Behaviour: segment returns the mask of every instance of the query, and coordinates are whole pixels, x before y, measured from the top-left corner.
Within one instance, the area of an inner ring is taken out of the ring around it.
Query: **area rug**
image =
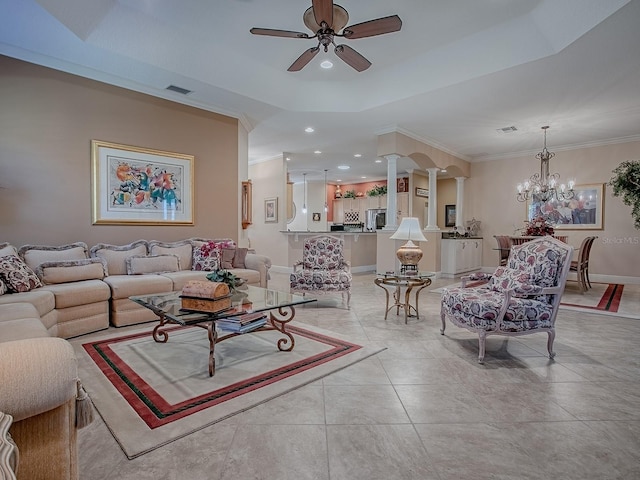
[[[577,281],[567,281],[561,301],[560,309],[602,314],[635,319],[640,319],[640,285],[609,284],[592,282],[592,288],[581,294]],[[430,293],[441,294],[445,286],[430,290]],[[484,282],[469,282],[468,287],[480,286]],[[462,286],[459,282],[446,286],[450,288]]]
[[[98,412],[128,458],[132,459],[208,426],[314,381],[377,353],[384,349],[350,341],[343,336],[314,327],[289,324],[288,329],[295,337],[295,346],[292,352],[280,352],[275,345],[283,336],[276,331],[264,331],[241,335],[226,340],[215,346],[216,370],[214,377],[208,375],[209,344],[206,331],[196,327],[170,329],[168,343],[154,343],[149,327],[124,334],[112,330],[73,342],[79,359],[80,376]]]

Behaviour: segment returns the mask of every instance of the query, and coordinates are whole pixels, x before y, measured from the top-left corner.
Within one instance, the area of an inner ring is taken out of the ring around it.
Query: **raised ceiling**
[[[640,139],[640,0],[367,0],[344,0],[339,3],[349,12],[349,25],[397,13],[403,22],[401,31],[376,37],[345,41],[374,64],[360,74],[339,60],[332,51],[319,53],[301,72],[287,72],[288,67],[314,40],[252,36],[248,30],[253,27],[306,31],[301,15],[312,3],[298,0],[92,0],[0,0],[0,53],[119,86],[237,117],[249,130],[249,161],[254,162],[287,155],[294,177],[304,171],[321,178],[327,168],[329,180],[360,181],[360,177],[385,178],[386,163],[374,163],[377,152],[376,136],[395,130],[473,162],[538,151],[542,142],[541,125],[550,125],[547,144],[551,150]],[[193,91],[188,96],[165,90],[171,84]],[[335,64],[331,70],[322,69],[319,64],[328,58]],[[337,172],[338,164],[351,164],[349,172]],[[399,170],[411,168],[409,161],[400,161]],[[518,130],[505,134],[499,129],[514,126]],[[307,125],[316,128],[312,135],[302,131]]]

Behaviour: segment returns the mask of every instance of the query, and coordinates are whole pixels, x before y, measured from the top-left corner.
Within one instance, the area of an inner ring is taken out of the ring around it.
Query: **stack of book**
[[[261,327],[265,325],[267,320],[267,314],[264,312],[252,312],[220,319],[216,320],[216,326],[222,330],[225,330],[237,333],[245,333]]]

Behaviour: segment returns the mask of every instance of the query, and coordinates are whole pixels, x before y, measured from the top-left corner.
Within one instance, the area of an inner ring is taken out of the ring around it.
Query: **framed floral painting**
[[[91,140],[92,189],[92,224],[149,225],[193,225],[194,219],[193,156],[107,142]]]
[[[604,184],[575,185],[573,198],[566,200],[551,200],[546,202],[536,199],[535,194],[532,201],[527,201],[527,221],[531,221],[540,215],[553,225],[555,230],[603,230],[604,204]]]

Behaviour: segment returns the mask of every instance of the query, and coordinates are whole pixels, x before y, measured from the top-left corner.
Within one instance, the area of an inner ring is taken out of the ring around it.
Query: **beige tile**
[[[417,434],[411,425],[360,425],[354,426],[328,425],[327,434],[331,480],[431,480],[439,479],[429,460]]]
[[[220,478],[220,480],[257,479],[302,480],[318,480],[329,479],[325,425],[245,425],[239,427],[229,447],[227,460],[221,476],[208,478]],[[182,478],[191,478],[187,474]]]
[[[327,385],[325,389],[325,398],[326,420],[327,425],[338,424],[352,425],[365,424],[394,424],[409,423],[409,419],[394,389],[390,385],[340,386]]]

